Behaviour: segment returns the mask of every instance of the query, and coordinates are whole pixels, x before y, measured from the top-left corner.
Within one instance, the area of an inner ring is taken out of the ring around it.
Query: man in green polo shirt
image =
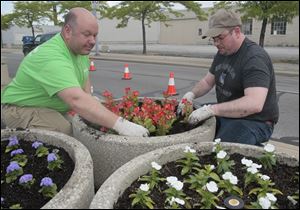
[[[10,128],[35,128],[51,130],[62,132],[71,135],[72,133],[71,124],[64,118],[64,114],[69,110],[73,110],[88,121],[113,129],[121,135],[136,136],[147,136],[149,133],[147,129],[139,125],[130,122],[116,115],[107,109],[91,95],[90,88],[91,87],[88,75],[88,70],[89,62],[88,55],[94,46],[98,28],[97,20],[88,10],[81,8],[74,8],[66,15],[64,25],[61,32],[48,41],[36,48],[24,58],[18,69],[16,76],[8,86],[1,93],[1,101],[3,109],[3,119],[6,125]]]

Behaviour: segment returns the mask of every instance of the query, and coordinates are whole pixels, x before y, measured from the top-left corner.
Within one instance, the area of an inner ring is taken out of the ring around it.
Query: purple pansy
[[[18,150],[13,150],[10,155],[11,155],[11,157],[15,156],[15,155],[24,153],[23,149],[16,149]]]
[[[9,142],[8,147],[15,146],[15,145],[19,145],[19,140],[18,142],[17,136],[11,136],[13,137],[9,137]]]
[[[33,177],[33,175],[31,174],[24,174],[24,175],[20,177],[19,182],[19,184],[26,184],[28,182],[32,181]]]
[[[7,167],[6,172],[6,173],[10,173],[16,170],[20,170],[21,168],[17,162],[15,161],[10,162],[10,165]]]
[[[35,141],[32,145],[33,148],[37,149],[39,147],[43,145],[44,144],[38,141]]]
[[[48,177],[44,177],[41,181],[40,186],[43,187],[52,186],[53,184],[53,183],[52,179]]]
[[[57,157],[55,153],[50,153],[49,155],[48,153],[47,160],[49,162],[56,161],[57,159]]]

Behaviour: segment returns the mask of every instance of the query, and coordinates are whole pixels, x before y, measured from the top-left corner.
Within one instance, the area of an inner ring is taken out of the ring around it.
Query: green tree
[[[146,54],[146,33],[145,26],[150,27],[151,22],[159,21],[165,23],[165,25],[168,26],[165,22],[170,18],[167,14],[162,11],[167,11],[172,14],[176,16],[176,17],[183,16],[183,14],[179,12],[172,9],[174,3],[178,3],[184,6],[189,10],[194,12],[197,16],[199,20],[206,20],[207,18],[205,12],[201,8],[201,4],[191,1],[172,1],[174,2],[168,1],[123,1],[117,5],[109,8],[106,16],[111,19],[116,18],[121,21],[117,26],[117,28],[121,28],[126,27],[130,18],[141,21],[142,26],[143,46],[143,54]]]
[[[59,14],[63,14],[63,15],[69,12],[69,10],[75,7],[82,7],[90,11],[92,11],[92,8],[91,1],[60,1],[59,5],[60,7]],[[107,11],[108,6],[106,2],[107,1],[98,1],[98,8],[95,10],[99,11],[102,17],[106,14],[106,9]]]
[[[45,8],[45,4],[42,2],[37,1],[33,2],[29,1],[17,1],[19,2],[14,2],[14,9],[13,14],[14,18],[13,19],[14,23],[20,27],[24,27],[31,28],[32,32],[32,35],[35,36],[34,31],[34,23],[36,24],[40,24],[47,16],[47,8]]]
[[[239,10],[243,15],[244,13],[243,18],[254,18],[262,21],[262,25],[260,35],[259,41],[259,45],[263,47],[264,46],[264,42],[265,34],[267,23],[277,18],[281,18],[289,23],[291,23],[293,18],[298,15],[299,15],[299,2],[297,1],[244,1],[246,2],[242,2],[238,3],[240,10]]]
[[[259,44],[262,48],[264,46],[264,42],[266,29],[268,23],[277,18],[283,19],[290,24],[295,16],[299,15],[299,1],[224,1],[214,4],[214,8],[211,10],[213,14],[213,12],[220,8],[231,9],[236,8],[235,10],[242,14],[242,19],[244,20],[249,18],[253,18],[257,20],[262,21],[262,25],[259,40]]]
[[[59,12],[59,8],[60,2],[58,1],[44,1],[43,3],[48,12],[47,13],[47,17],[51,20],[49,21],[53,21],[53,24],[57,26],[57,25],[61,25],[62,23],[62,22],[58,20]]]
[[[6,31],[6,30],[10,28],[12,24],[13,16],[12,14],[8,14],[2,15],[1,13],[1,48],[3,47],[2,30]]]

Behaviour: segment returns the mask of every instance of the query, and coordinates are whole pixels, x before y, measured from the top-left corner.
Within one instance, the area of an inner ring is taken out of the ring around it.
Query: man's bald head
[[[78,22],[77,23],[79,16],[81,20],[82,19],[95,20],[97,23],[97,19],[96,18],[91,12],[84,8],[76,7],[78,8],[73,8],[65,15],[64,22],[64,26],[68,24],[69,25],[72,27],[74,27]]]
[[[83,8],[72,8],[69,12],[65,17],[65,22],[61,34],[66,44],[71,51],[75,54],[85,55],[89,54],[96,42],[96,37],[98,33],[98,22],[96,17],[89,11]]]

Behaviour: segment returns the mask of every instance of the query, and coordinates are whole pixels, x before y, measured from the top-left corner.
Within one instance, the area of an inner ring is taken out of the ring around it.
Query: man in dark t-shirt
[[[186,93],[183,98],[191,102],[194,99],[202,96],[209,92],[215,85],[217,103],[201,107],[193,112],[189,118],[189,123],[194,124],[207,119],[212,116],[216,116],[217,120],[216,137],[221,139],[221,141],[258,145],[268,140],[272,136],[274,125],[278,122],[279,112],[276,91],[275,77],[272,63],[270,58],[266,51],[255,43],[249,40],[241,31],[241,20],[239,16],[232,12],[221,9],[212,16],[209,21],[209,31],[201,38],[211,37],[211,40],[218,49],[210,69],[206,76],[196,84],[192,91]],[[181,101],[176,112],[182,113],[184,105]]]

